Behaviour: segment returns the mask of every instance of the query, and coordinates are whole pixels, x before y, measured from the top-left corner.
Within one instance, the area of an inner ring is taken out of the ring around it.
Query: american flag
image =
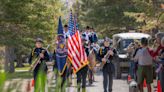
[[[77,22],[75,17],[73,21],[72,12],[70,14],[69,27],[70,36],[68,38],[68,57],[73,67],[74,74],[75,73],[79,71],[79,70],[88,64],[87,57],[87,56],[84,49],[82,45],[81,37],[77,27]]]

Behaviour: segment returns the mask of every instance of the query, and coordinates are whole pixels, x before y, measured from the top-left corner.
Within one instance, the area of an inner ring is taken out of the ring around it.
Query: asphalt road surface
[[[15,79],[13,80],[8,80],[5,84],[5,89],[9,89],[10,87],[10,83],[12,87],[13,85],[15,89],[16,90],[11,91],[5,91],[7,92],[33,92],[33,87],[30,86],[30,90],[28,91],[27,91],[28,85],[28,83],[33,79]],[[92,85],[89,85],[88,81],[87,83],[87,89],[86,87],[87,91],[85,92],[103,92],[103,79],[102,72],[97,72],[99,73],[94,74],[95,78],[95,83],[94,81]],[[114,79],[113,84],[113,92],[129,92],[129,85],[127,83],[127,75],[125,72],[123,75],[122,73],[122,78],[120,79]],[[55,92],[55,87],[56,83],[54,82],[56,82],[55,78],[51,79],[54,74],[52,73],[54,72],[50,72],[48,75],[48,76],[50,79],[51,80],[47,83],[51,83],[46,86],[50,88],[50,90],[49,91],[47,90],[46,92]],[[72,84],[71,86],[66,88],[66,92],[77,92],[76,76],[73,76],[72,80]],[[155,80],[153,85],[152,83],[152,88],[154,88],[155,84],[156,84]],[[145,87],[145,92],[147,92],[146,89]],[[152,92],[155,92],[154,89],[153,90]],[[17,91],[18,88],[19,91]]]
[[[85,92],[104,92],[103,87],[103,77],[102,72],[98,71],[100,72],[98,72],[94,74],[95,80],[92,85],[89,85],[88,81],[87,83],[87,88],[86,86],[87,91]],[[113,92],[129,92],[129,84],[127,82],[127,73],[123,73],[122,76],[122,78],[120,79],[115,79],[114,77],[113,84]],[[77,92],[76,76],[73,76],[72,83],[73,84],[69,87],[67,87],[66,92]],[[154,87],[156,83],[155,81],[152,85],[153,91],[151,92],[157,92],[155,91],[154,91]],[[51,85],[53,89],[55,86],[55,79],[54,81],[53,79],[52,83],[54,83],[54,84]],[[146,88],[144,88],[145,92],[147,92]],[[55,91],[50,91],[53,92]]]
[[[92,82],[94,83],[90,86],[89,87],[89,83],[87,83],[87,92],[103,92],[103,78],[102,73],[97,73],[99,74],[95,74],[95,82]],[[113,92],[129,92],[129,88],[126,79],[125,81],[125,77],[124,79],[114,79],[113,84]],[[73,80],[73,84],[69,89],[68,87],[67,92],[76,92],[76,89],[77,91],[75,84],[76,86],[76,80]]]

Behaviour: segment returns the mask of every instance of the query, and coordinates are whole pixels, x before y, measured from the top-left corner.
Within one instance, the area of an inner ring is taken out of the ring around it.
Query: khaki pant
[[[150,64],[150,66],[140,66],[139,64],[137,72],[137,80],[138,84],[142,84],[144,81],[145,78],[147,84],[149,84],[153,83],[153,68]]]

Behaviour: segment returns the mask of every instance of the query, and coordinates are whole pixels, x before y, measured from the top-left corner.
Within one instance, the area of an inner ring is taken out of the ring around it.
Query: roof
[[[150,38],[152,37],[148,34],[142,33],[121,33],[113,35],[113,37],[119,37],[123,39],[140,39],[144,37],[146,38]]]

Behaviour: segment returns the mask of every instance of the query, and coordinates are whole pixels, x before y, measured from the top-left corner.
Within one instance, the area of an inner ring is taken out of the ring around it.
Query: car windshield
[[[126,52],[124,49],[128,47],[133,41],[134,43],[134,40],[132,39],[123,39],[119,44],[117,48],[118,52],[120,53],[118,54],[125,54]]]
[[[122,46],[123,48],[127,48],[129,45],[130,44],[135,41],[132,39],[124,39],[122,42]]]

